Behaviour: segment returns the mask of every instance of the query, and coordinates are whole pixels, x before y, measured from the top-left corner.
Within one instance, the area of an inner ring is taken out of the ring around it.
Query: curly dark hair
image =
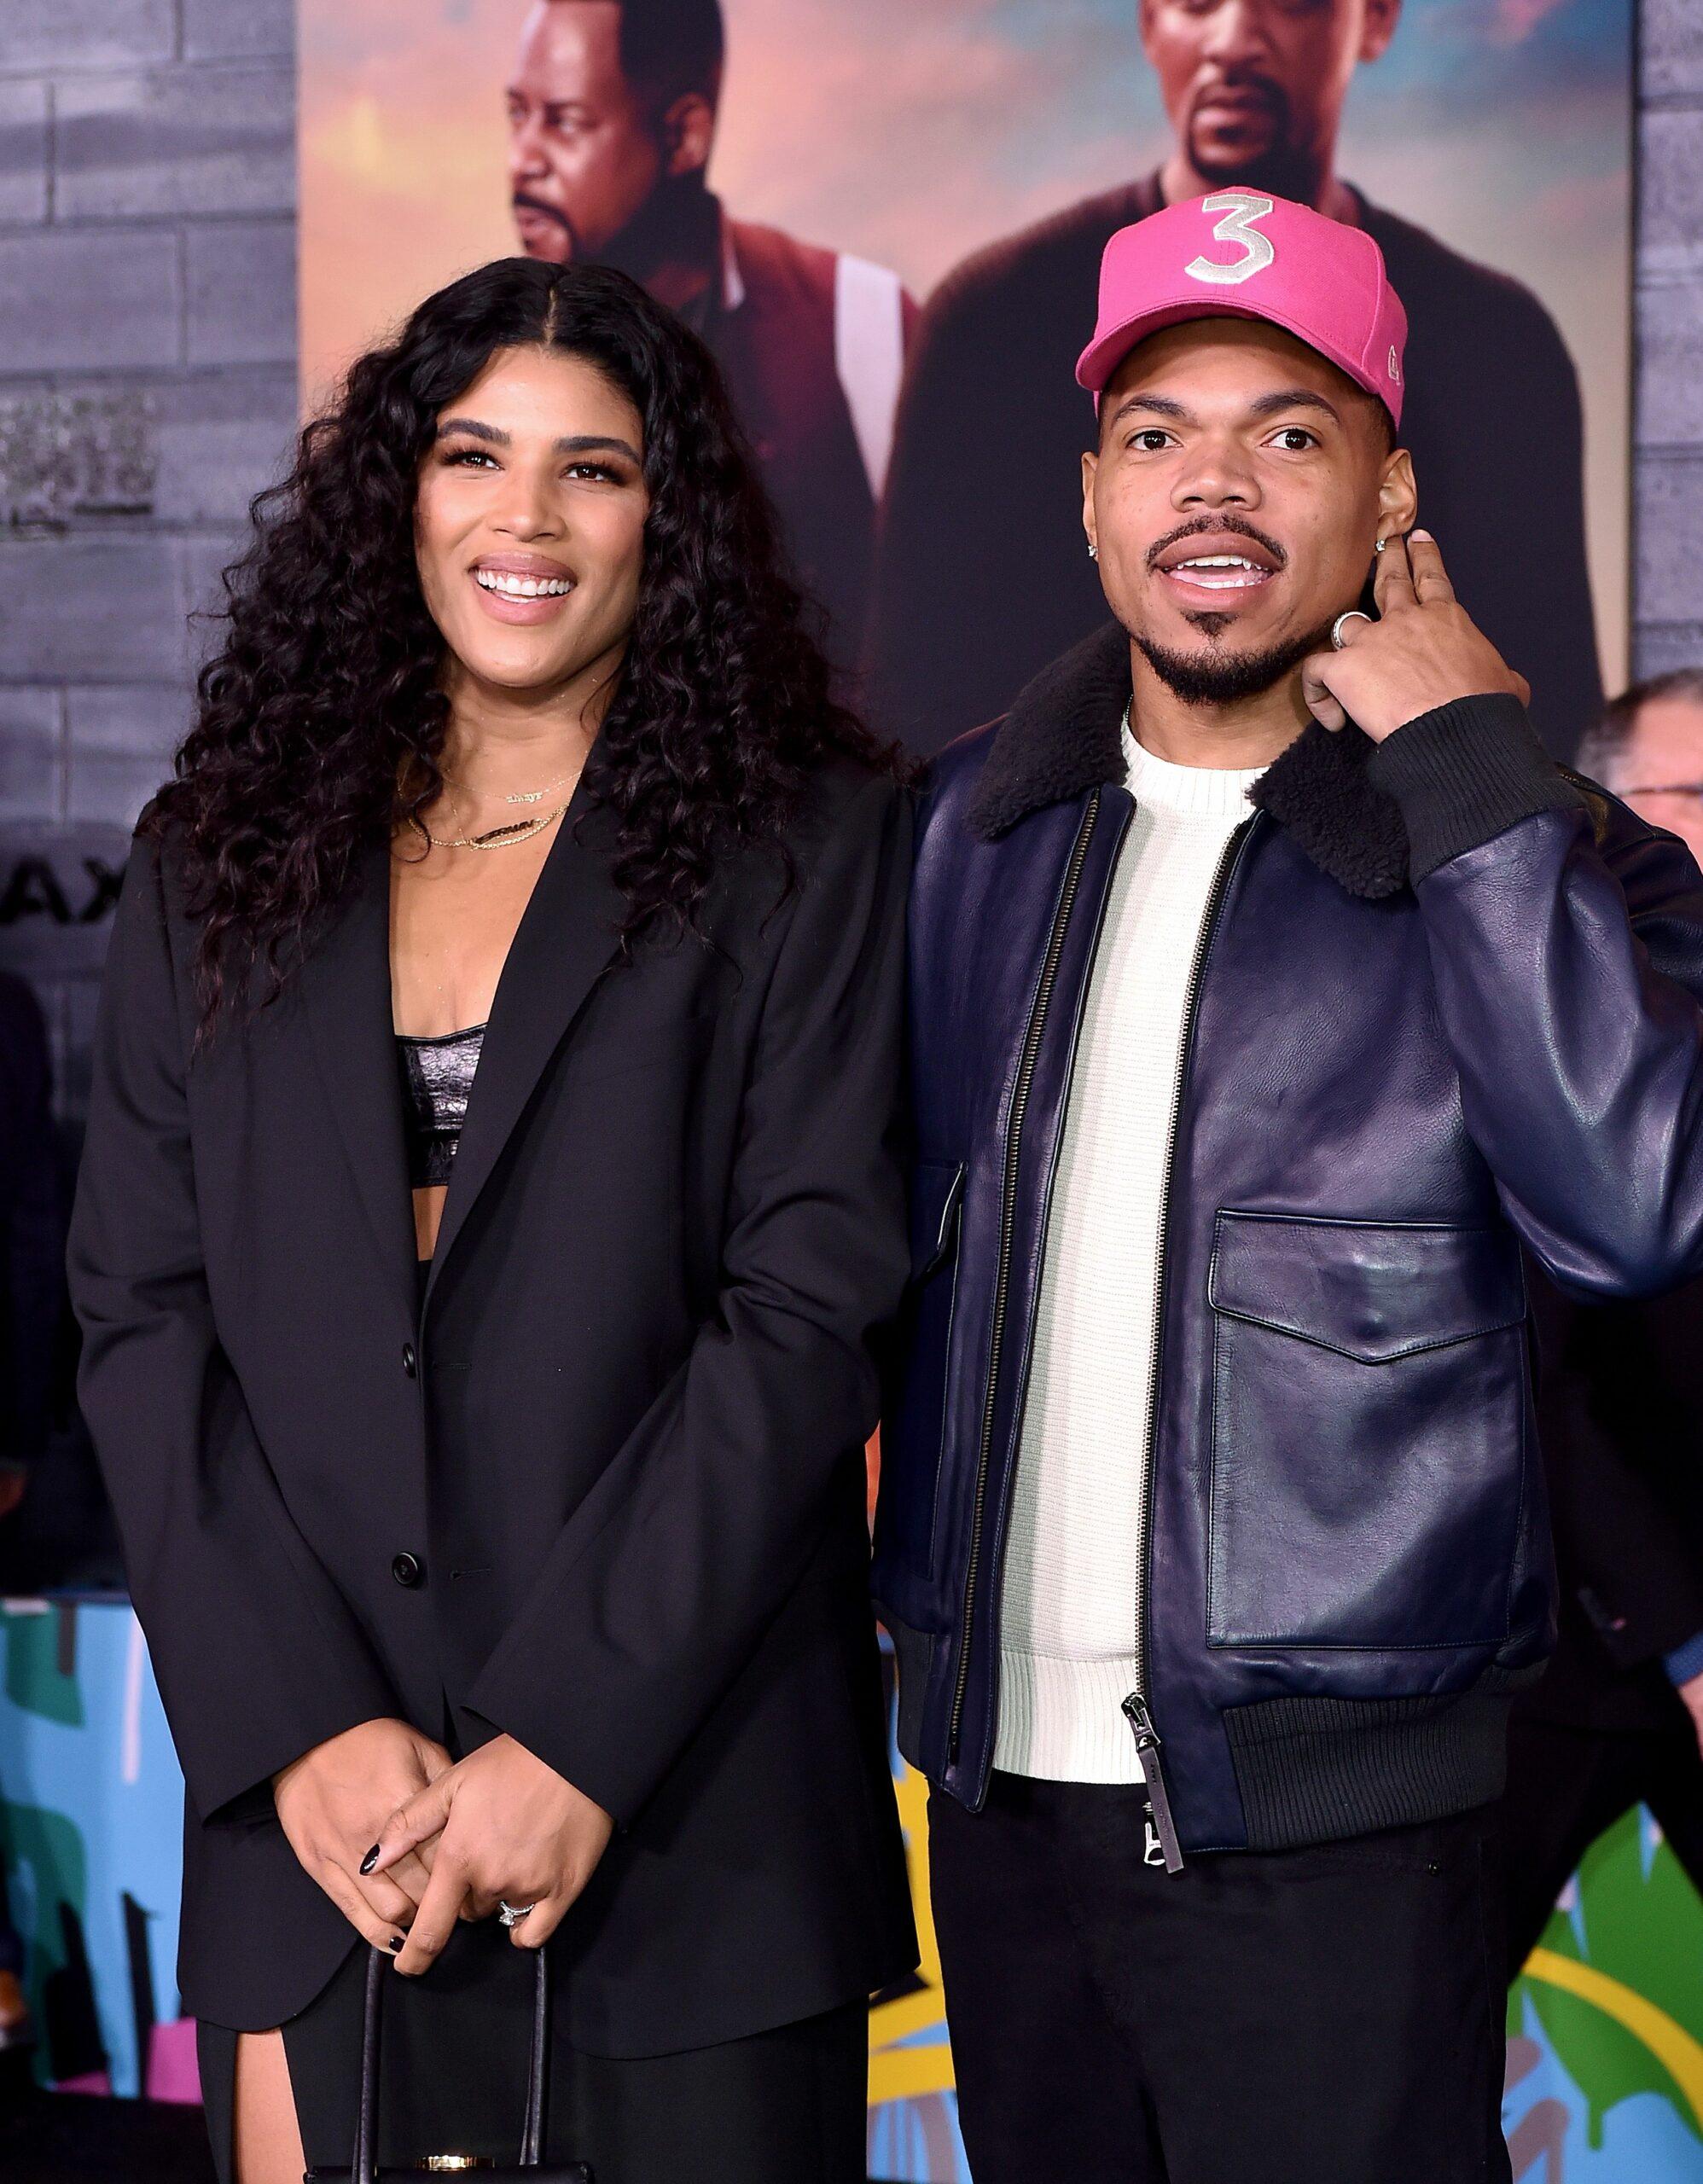
[[[788,575],[773,518],[710,352],[684,325],[619,271],[513,258],[491,263],[429,297],[392,340],[356,362],[334,407],[303,428],[290,475],[253,502],[253,543],[224,573],[224,642],[199,672],[197,717],[144,824],[180,848],[189,903],[201,925],[198,969],[205,1029],[256,968],[270,1000],[348,886],[363,846],[421,814],[441,791],[440,758],[450,711],[441,685],[445,646],[422,595],[413,542],[417,474],[440,413],[503,348],[544,346],[588,360],[633,402],[643,421],[643,468],[649,497],[639,597],[623,667],[586,771],[587,798],[616,816],[615,878],[626,902],[620,936],[629,953],[643,932],[694,930],[715,864],[736,843],[778,839],[811,774],[835,751],[886,772],[905,770],[896,748],[878,744],[834,696],[815,608]]]

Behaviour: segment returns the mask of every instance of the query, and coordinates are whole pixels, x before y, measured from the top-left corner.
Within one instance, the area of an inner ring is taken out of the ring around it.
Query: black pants
[[[1510,1977],[1517,1972],[1540,1937],[1561,1890],[1596,1837],[1636,1804],[1648,1804],[1687,1873],[1703,1893],[1703,1763],[1691,1718],[1676,1699],[1671,1724],[1643,1732],[1574,1728],[1515,1713],[1510,1725],[1508,1775],[1502,1809],[1507,1844],[1506,1878]]]
[[[590,2163],[598,2184],[677,2184],[710,2176],[722,2184],[862,2184],[866,2172],[867,2010],[862,2000],[824,2015],[707,2048],[652,2058],[613,2060],[578,2052],[555,2030],[549,2085],[547,2157]],[[523,2116],[533,1959],[512,1948],[494,1920],[460,1926],[439,1963],[416,1981],[392,1974],[383,2024],[380,2162],[409,2168],[430,2153],[476,2153],[514,2161]],[[358,2093],[363,1988],[369,1951],[358,1945],[323,1995],[282,2030],[307,2163],[348,2169]],[[198,2042],[209,2129],[222,2184],[230,2184],[235,2033],[203,2023]]]
[[[965,2140],[976,2184],[1505,2184],[1509,2172],[1500,2129],[1504,2016],[1499,1895],[1491,1823],[1481,1813],[1287,1853],[1197,1855],[1176,1876],[1143,1861],[1147,1801],[1142,1789],[1032,1782],[996,1773],[984,1811],[974,1816],[939,1793],[930,1799],[932,1886]]]

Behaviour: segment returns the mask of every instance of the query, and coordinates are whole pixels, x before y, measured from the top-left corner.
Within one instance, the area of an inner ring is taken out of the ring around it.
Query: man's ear
[[[1402,0],[1368,0],[1357,59],[1363,64],[1375,61],[1385,53],[1398,27],[1402,7]]]
[[[1084,451],[1082,457],[1083,521],[1090,555],[1097,555],[1096,520],[1094,502],[1094,487],[1098,462],[1097,452]]]
[[[671,104],[663,117],[661,135],[666,154],[667,176],[671,180],[701,172],[706,168],[714,136],[715,108],[701,92],[693,91],[683,95]]]
[[[1378,534],[1381,538],[1403,534],[1412,528],[1418,513],[1417,489],[1410,455],[1405,448],[1398,448],[1386,458],[1383,468],[1379,493]]]

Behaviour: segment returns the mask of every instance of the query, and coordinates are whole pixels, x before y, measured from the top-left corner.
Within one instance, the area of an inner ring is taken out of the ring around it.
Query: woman
[[[704,2161],[741,2180],[862,2178],[866,1995],[915,1961],[867,1596],[862,1449],[876,1405],[866,1342],[903,1284],[902,1188],[890,1151],[910,815],[893,768],[835,705],[707,352],[622,276],[514,259],[460,280],[352,370],[340,408],[305,433],[293,476],[264,502],[176,775],[142,826],[115,926],[72,1251],[83,1384],[190,1800],[180,1972],[225,2176],[264,2184],[351,2158],[364,1942],[390,1949],[408,1983],[387,2011],[383,2161],[514,2151],[535,1949],[549,1941],[557,1989],[551,2143],[617,2184],[675,2184]]]

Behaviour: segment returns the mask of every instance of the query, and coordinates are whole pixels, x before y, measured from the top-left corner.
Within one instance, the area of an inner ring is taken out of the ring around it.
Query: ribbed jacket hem
[[[1506,1778],[1506,1719],[1513,1693],[1541,1675],[1542,1664],[1528,1670],[1489,1670],[1470,1691],[1449,1696],[1364,1701],[1294,1696],[1227,1711],[1223,1716],[1247,1827],[1249,1850],[1283,1850],[1445,1816],[1499,1798]]]
[[[1125,1785],[1144,1780],[1133,1733],[1121,1709],[1124,1698],[1136,1687],[1136,1662],[1127,1658],[1082,1659],[1002,1649],[997,1735],[992,1765],[1001,1771],[1045,1780]]]
[[[1486,842],[1517,822],[1542,810],[1579,808],[1583,799],[1543,749],[1517,698],[1496,693],[1460,700],[1423,714],[1384,739],[1367,763],[1369,781],[1398,804],[1409,840],[1409,878],[1415,884],[1439,866]]]

